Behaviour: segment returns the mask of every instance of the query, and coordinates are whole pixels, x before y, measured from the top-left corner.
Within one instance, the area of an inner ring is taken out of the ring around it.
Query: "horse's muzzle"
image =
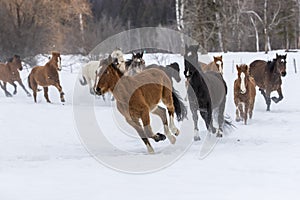
[[[102,95],[101,88],[100,87],[96,87],[95,92],[97,95]]]
[[[287,73],[286,72],[286,71],[282,72],[281,71],[281,76],[284,77],[285,77]]]

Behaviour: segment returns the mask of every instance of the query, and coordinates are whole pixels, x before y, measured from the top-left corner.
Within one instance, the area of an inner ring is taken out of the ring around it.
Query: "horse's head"
[[[280,73],[282,77],[286,76],[287,72],[286,71],[286,56],[288,55],[284,54],[286,55],[278,55],[276,52],[276,69],[273,69],[277,71],[276,72]]]
[[[249,67],[245,64],[243,64],[239,66],[237,65],[236,64],[236,68],[238,72],[238,81],[239,89],[241,94],[245,94],[247,91],[248,84],[249,78]]]
[[[97,95],[102,95],[109,91],[112,91],[115,85],[122,75],[122,73],[118,68],[118,63],[117,59],[111,59],[113,58],[109,55],[107,62],[100,66],[96,72],[96,79],[94,87],[94,90]]]
[[[16,67],[15,68],[20,70],[21,71],[23,69],[20,57],[21,56],[15,55],[13,57],[8,59],[8,62],[12,64],[12,66]]]
[[[60,53],[58,52],[52,52],[52,55],[51,62],[52,60],[55,65],[57,70],[60,71],[62,70],[61,61]]]
[[[140,66],[141,65],[145,65],[145,62],[143,58],[143,51],[141,54],[140,52],[136,53],[133,52],[132,55],[132,59],[135,64],[136,62],[136,65]]]
[[[170,73],[173,78],[178,82],[182,81],[181,80],[180,75],[180,70],[179,66],[177,62],[175,62],[171,64],[166,66],[167,68],[171,69],[171,73]]]
[[[223,75],[223,65],[222,56],[217,56],[215,57],[214,55],[213,59],[214,57],[214,63],[215,63],[217,67],[219,72]]]
[[[199,45],[195,45],[187,46],[186,44],[185,48],[184,61],[185,71],[184,69],[184,74],[187,79],[189,77],[197,70],[196,67],[198,64],[198,56],[197,52],[199,47]]]

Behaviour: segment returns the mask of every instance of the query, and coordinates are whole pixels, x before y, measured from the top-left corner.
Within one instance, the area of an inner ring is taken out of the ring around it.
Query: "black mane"
[[[267,68],[268,68],[270,72],[274,72],[276,64],[277,59],[273,59],[273,61],[268,61],[267,64]]]

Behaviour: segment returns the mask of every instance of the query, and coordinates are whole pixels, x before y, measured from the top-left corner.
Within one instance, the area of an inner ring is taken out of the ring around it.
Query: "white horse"
[[[95,93],[93,87],[94,87],[97,71],[97,70],[101,68],[102,66],[100,65],[101,61],[89,61],[82,69],[82,80],[79,80],[82,86],[83,85],[87,85],[88,83],[90,92],[93,96]],[[119,66],[118,64],[118,66],[121,71],[124,72],[126,71],[125,66],[125,62],[123,54],[121,50],[119,49],[117,49],[113,51],[111,55],[112,57],[118,59]]]

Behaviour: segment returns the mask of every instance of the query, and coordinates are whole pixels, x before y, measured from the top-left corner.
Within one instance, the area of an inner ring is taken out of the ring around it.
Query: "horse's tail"
[[[30,74],[29,73],[28,80],[28,86],[31,90],[32,89],[30,76],[32,75]]]
[[[84,80],[79,79],[81,85],[87,85],[87,81],[85,77],[83,75],[82,78]]]
[[[183,101],[179,94],[177,90],[175,90],[172,86],[172,90],[173,106],[174,104],[175,111],[177,118],[178,121],[182,121],[185,118],[187,118],[187,109],[183,102]]]

